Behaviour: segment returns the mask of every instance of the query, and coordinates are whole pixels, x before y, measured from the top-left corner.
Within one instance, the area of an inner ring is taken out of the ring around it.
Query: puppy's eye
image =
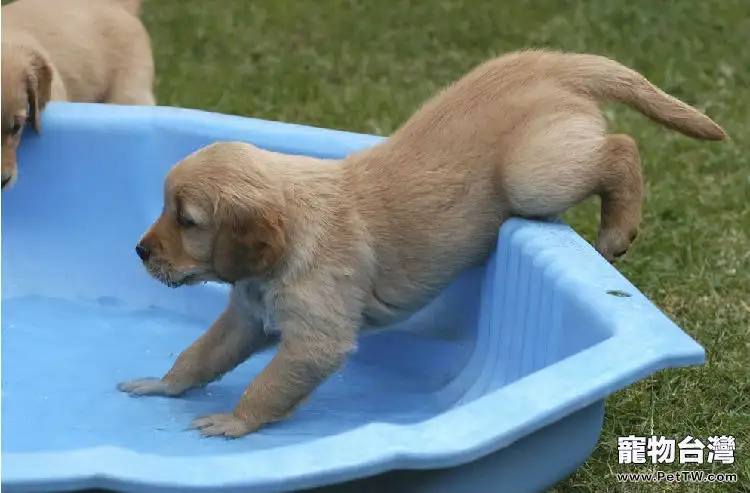
[[[23,126],[20,122],[13,122],[15,123],[11,126],[9,131],[11,135],[15,136],[16,135],[20,132]]]
[[[191,219],[181,214],[177,216],[177,222],[180,227],[185,228],[191,228],[196,226],[197,224]]]

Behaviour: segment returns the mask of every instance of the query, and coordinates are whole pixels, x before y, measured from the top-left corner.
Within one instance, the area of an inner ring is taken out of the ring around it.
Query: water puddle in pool
[[[445,408],[435,395],[441,376],[404,364],[390,364],[388,350],[384,346],[380,364],[373,364],[372,354],[361,361],[354,356],[343,370],[327,381],[291,419],[238,441],[201,440],[198,433],[185,430],[191,420],[201,414],[230,411],[246,386],[272,357],[272,351],[256,355],[220,381],[179,398],[148,397],[132,398],[116,390],[117,382],[135,378],[161,375],[171,366],[178,354],[207,328],[208,322],[155,307],[136,309],[115,298],[103,298],[93,301],[76,301],[39,297],[2,300],[2,452],[25,452],[75,449],[101,445],[114,445],[140,451],[173,455],[198,455],[277,447],[322,436],[340,433],[372,422],[411,423],[429,418]],[[413,342],[416,346],[429,352],[433,341]]]

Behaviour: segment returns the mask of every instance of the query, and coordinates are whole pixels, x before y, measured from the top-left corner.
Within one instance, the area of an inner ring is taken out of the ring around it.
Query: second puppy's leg
[[[156,105],[156,99],[154,95],[154,68],[152,63],[148,62],[144,62],[138,63],[138,59],[134,59],[132,63],[124,67],[113,84],[104,102],[110,104],[123,105],[152,106]]]
[[[130,87],[124,85],[118,85],[112,92],[105,102],[110,104],[121,105],[148,106],[153,106],[157,104],[152,90],[147,87],[136,86]]]
[[[135,395],[156,395],[179,396],[191,388],[203,386],[220,378],[250,357],[254,353],[267,347],[274,341],[266,335],[259,320],[248,319],[246,313],[238,313],[231,304],[205,333],[180,354],[173,366],[162,378],[144,378],[118,384],[118,390]]]

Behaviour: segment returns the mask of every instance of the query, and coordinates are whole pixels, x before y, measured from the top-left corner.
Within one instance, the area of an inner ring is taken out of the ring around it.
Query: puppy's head
[[[216,143],[197,151],[173,167],[165,179],[163,211],[136,246],[136,251],[150,275],[170,287],[175,287],[209,281],[232,283],[244,279],[264,276],[273,270],[281,260],[286,246],[285,223],[285,204],[282,177],[274,175],[268,153],[245,143]]]
[[[15,45],[2,42],[2,119],[1,123],[2,133],[2,167],[1,186],[3,190],[10,188],[17,181],[17,164],[16,155],[22,131],[28,121],[39,134],[41,130],[40,113],[51,98],[52,68],[46,57],[38,51],[23,45]]]

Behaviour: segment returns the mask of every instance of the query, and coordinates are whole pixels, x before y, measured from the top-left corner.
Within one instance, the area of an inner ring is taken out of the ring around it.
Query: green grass
[[[647,185],[643,230],[635,248],[618,268],[662,309],[707,349],[708,361],[704,367],[663,371],[609,398],[601,441],[587,464],[555,488],[556,493],[613,492],[703,492],[750,491],[750,156],[741,146],[750,136],[750,5],[747,0],[682,0],[678,2],[538,0],[496,1],[468,0],[415,1],[333,0],[225,0],[219,1],[145,0],[144,13],[154,41],[158,70],[158,96],[160,103],[304,124],[387,135],[409,116],[422,101],[487,57],[525,47],[547,47],[607,54],[640,71],[664,89],[707,112],[725,127],[734,140],[717,144],[694,141],[662,129],[627,108],[607,107],[614,131],[632,134],[640,144]],[[738,472],[742,484],[617,484],[614,472],[648,471],[650,467],[618,465],[617,437],[631,434],[673,437],[731,434],[737,438],[736,464],[716,469]],[[591,240],[597,224],[597,202],[591,201],[570,212],[566,218],[583,235]]]
[[[144,0],[144,16],[152,34],[157,62],[159,103],[334,128],[388,135],[431,94],[489,56],[526,47],[549,47],[606,54],[638,70],[667,91],[708,112],[729,131],[733,142],[714,144],[694,141],[659,128],[633,111],[620,107],[607,107],[614,131],[632,134],[640,144],[647,185],[644,224],[638,242],[618,268],[675,321],[707,349],[708,363],[703,367],[663,371],[610,397],[601,440],[593,455],[578,472],[554,488],[556,493],[615,492],[705,492],[750,491],[750,198],[750,154],[741,146],[750,136],[750,6],[749,0],[614,1],[530,0],[487,1],[483,0],[398,1],[350,0],[223,0],[219,1]],[[719,468],[738,473],[744,486],[711,484],[617,484],[614,472],[646,471],[650,468],[617,465],[617,436],[653,434],[676,438],[728,433],[737,437],[736,464]],[[593,200],[570,212],[566,219],[589,240],[596,229],[597,205]]]

